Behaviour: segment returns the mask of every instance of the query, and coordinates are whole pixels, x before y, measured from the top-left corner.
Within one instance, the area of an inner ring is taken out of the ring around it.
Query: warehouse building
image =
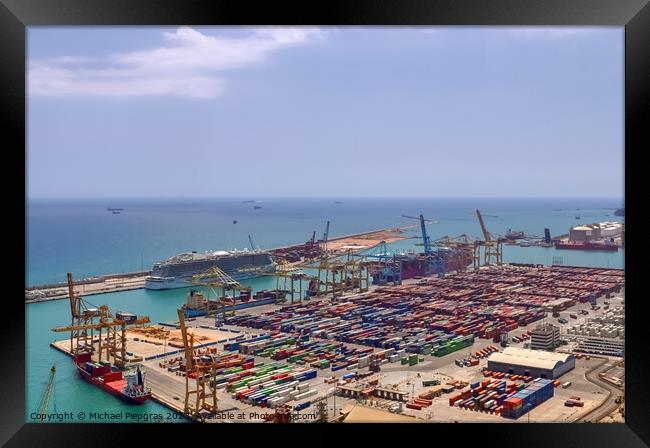
[[[488,359],[488,370],[519,375],[527,375],[540,378],[555,379],[567,372],[575,368],[575,357],[571,354],[549,352],[538,350],[532,350],[509,347],[502,352],[498,353],[493,353]]]

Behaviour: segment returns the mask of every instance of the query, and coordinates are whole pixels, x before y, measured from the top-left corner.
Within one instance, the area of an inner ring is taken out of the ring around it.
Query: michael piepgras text
[[[41,414],[36,412],[30,413],[30,419],[34,422],[54,423],[67,422],[133,422],[140,423],[181,420],[185,419],[182,415],[174,412],[152,413],[121,411],[116,412],[104,411],[77,411],[75,412],[54,412]]]

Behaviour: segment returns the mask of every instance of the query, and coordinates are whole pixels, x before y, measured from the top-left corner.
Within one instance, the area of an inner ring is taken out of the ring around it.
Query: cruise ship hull
[[[184,288],[194,286],[191,280],[191,277],[147,277],[145,280],[145,289],[154,290],[160,290]],[[271,265],[256,272],[233,272],[227,273],[233,278],[238,281],[259,277],[264,272],[272,272],[275,266]],[[209,282],[211,279],[203,279]]]

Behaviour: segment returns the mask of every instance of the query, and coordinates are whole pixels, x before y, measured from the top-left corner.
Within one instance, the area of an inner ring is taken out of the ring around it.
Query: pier
[[[356,252],[369,249],[378,245],[383,241],[390,243],[406,239],[403,233],[414,225],[406,227],[383,229],[332,238],[327,241],[327,251],[332,254],[343,254],[348,251]],[[143,271],[118,274],[112,274],[94,277],[75,282],[75,286],[79,287],[79,293],[85,296],[140,289],[144,288],[145,280],[151,271]],[[25,303],[33,303],[68,298],[68,288],[66,283],[55,284],[36,286],[25,289]],[[304,244],[298,244],[281,248],[268,249],[272,253],[281,249],[301,248]]]

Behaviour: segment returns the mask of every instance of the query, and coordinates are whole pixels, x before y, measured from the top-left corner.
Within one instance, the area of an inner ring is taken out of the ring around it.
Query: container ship
[[[278,300],[283,300],[286,296],[286,291],[279,291],[263,290],[257,292],[252,298],[249,291],[241,291],[239,297],[225,297],[220,300],[222,305],[220,310],[226,312],[258,306],[272,304]],[[192,289],[188,294],[186,302],[181,308],[185,317],[189,318],[206,315],[210,312],[216,311],[219,303],[215,300],[206,300],[202,293]]]
[[[513,231],[512,229],[508,229],[508,230],[505,235],[505,238],[512,240],[523,239],[525,235],[526,234],[522,231]]]
[[[158,290],[188,287],[193,285],[191,281],[192,276],[206,271],[216,266],[236,280],[241,280],[260,276],[265,273],[274,271],[275,265],[269,253],[264,251],[253,251],[244,250],[240,251],[220,251],[201,253],[192,252],[180,254],[163,261],[154,264],[151,273],[145,280],[145,288]]]
[[[584,242],[555,242],[555,248],[558,249],[585,250],[600,251],[618,251],[618,245],[610,243]]]
[[[427,276],[447,272],[464,270],[473,263],[473,253],[471,247],[461,247],[457,248],[445,247],[441,247],[428,256],[423,253],[411,253],[395,255],[390,266],[385,266],[379,263],[371,270],[370,274],[373,280],[373,284],[381,285],[387,282],[392,282]]]
[[[144,386],[144,373],[137,366],[136,371],[123,375],[122,371],[113,371],[110,363],[104,361],[97,363],[91,361],[91,353],[87,352],[75,356],[74,361],[80,376],[87,382],[96,386],[105,391],[131,403],[140,404],[151,398],[151,389]]]

